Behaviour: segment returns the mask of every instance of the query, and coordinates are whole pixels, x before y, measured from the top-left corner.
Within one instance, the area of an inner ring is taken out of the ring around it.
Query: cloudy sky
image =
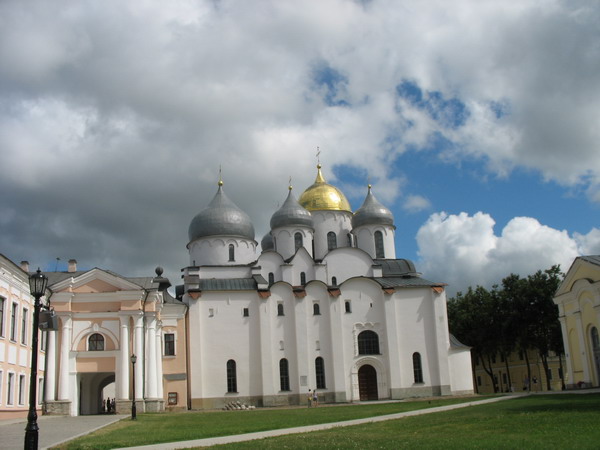
[[[477,284],[490,285],[512,272],[525,275],[558,263],[566,270],[577,254],[600,254],[600,5],[584,1],[412,1],[386,0],[226,1],[5,1],[0,2],[0,252],[18,263],[23,259],[45,270],[66,270],[66,260],[76,258],[80,268],[102,267],[129,276],[151,275],[159,264],[175,284],[188,260],[186,248],[189,222],[215,195],[220,165],[227,195],[252,217],[259,242],[276,207],[285,199],[290,175],[297,195],[314,181],[317,146],[326,179],[344,190],[354,209],[360,207],[370,180],[376,196],[395,212],[397,256],[414,260],[426,278],[450,283],[450,293]]]

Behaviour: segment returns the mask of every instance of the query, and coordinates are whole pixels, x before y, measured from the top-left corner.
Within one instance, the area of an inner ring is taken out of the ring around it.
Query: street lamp
[[[38,332],[40,309],[40,299],[45,293],[48,280],[46,276],[42,274],[39,268],[37,272],[29,277],[30,293],[35,299],[34,306],[32,333],[32,356],[30,378],[29,410],[24,443],[24,449],[38,449],[38,436],[39,428],[37,424],[36,399],[37,377],[38,349]]]
[[[131,419],[136,421],[136,412],[135,391],[135,364],[137,360],[136,354],[132,354],[131,358],[130,358],[132,365],[133,370],[132,371],[133,375],[132,380],[133,381],[132,386],[132,405],[131,409],[132,415]]]

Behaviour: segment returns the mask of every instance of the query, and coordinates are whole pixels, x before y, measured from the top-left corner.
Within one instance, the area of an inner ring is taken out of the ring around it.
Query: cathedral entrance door
[[[370,400],[378,400],[377,377],[377,373],[373,366],[367,364],[362,366],[358,371],[359,391],[359,397],[361,401]]]

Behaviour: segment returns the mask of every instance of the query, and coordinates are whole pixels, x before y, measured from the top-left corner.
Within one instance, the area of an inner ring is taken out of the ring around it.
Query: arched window
[[[103,351],[104,349],[104,338],[101,334],[97,333],[93,333],[89,338],[88,343],[88,350],[91,351]]]
[[[294,238],[295,250],[296,251],[303,246],[303,237],[301,233],[299,232],[297,232],[294,234]]]
[[[364,355],[376,354],[380,354],[379,345],[379,341],[377,333],[373,331],[369,330],[365,330],[358,335],[358,346],[359,354]]]
[[[332,286],[337,286],[337,279],[336,277],[332,277]]]
[[[268,280],[269,286],[273,285],[274,283],[274,273],[270,272],[268,275]]]
[[[324,361],[322,357],[317,357],[315,360],[316,387],[318,389],[325,389],[326,387],[325,376],[325,372]]]
[[[316,315],[320,315],[320,307],[319,303],[313,303],[313,314]]]
[[[351,313],[351,302],[350,300],[346,300],[345,303],[345,312],[347,313]]]
[[[374,234],[374,238],[375,248],[376,258],[385,258],[384,245],[382,232],[377,230]]]
[[[423,374],[420,353],[416,352],[412,355],[413,361],[414,383],[423,383]]]
[[[227,393],[233,393],[237,392],[237,383],[236,362],[233,360],[228,360],[226,365],[227,375]]]
[[[280,316],[284,316],[284,308],[283,303],[278,303],[277,306],[277,315]]]
[[[305,272],[302,272],[300,273],[301,285],[305,285],[306,283],[306,276]]]
[[[233,244],[229,244],[229,261],[235,261],[235,251],[234,246]]]
[[[353,247],[353,241],[352,234],[350,233],[347,234],[348,243],[348,247]]]
[[[328,250],[330,251],[336,248],[337,248],[337,241],[336,234],[332,231],[327,233],[327,238]]]
[[[289,376],[289,371],[288,360],[284,358],[282,359],[281,359],[279,364],[280,368],[280,390],[283,391],[289,391],[290,389]]]

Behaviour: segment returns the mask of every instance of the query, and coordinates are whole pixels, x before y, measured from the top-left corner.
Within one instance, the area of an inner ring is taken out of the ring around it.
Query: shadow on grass
[[[504,405],[507,412],[521,413],[528,412],[532,413],[537,412],[595,412],[600,411],[600,394],[561,394],[559,395],[538,395],[519,398],[512,401]]]

